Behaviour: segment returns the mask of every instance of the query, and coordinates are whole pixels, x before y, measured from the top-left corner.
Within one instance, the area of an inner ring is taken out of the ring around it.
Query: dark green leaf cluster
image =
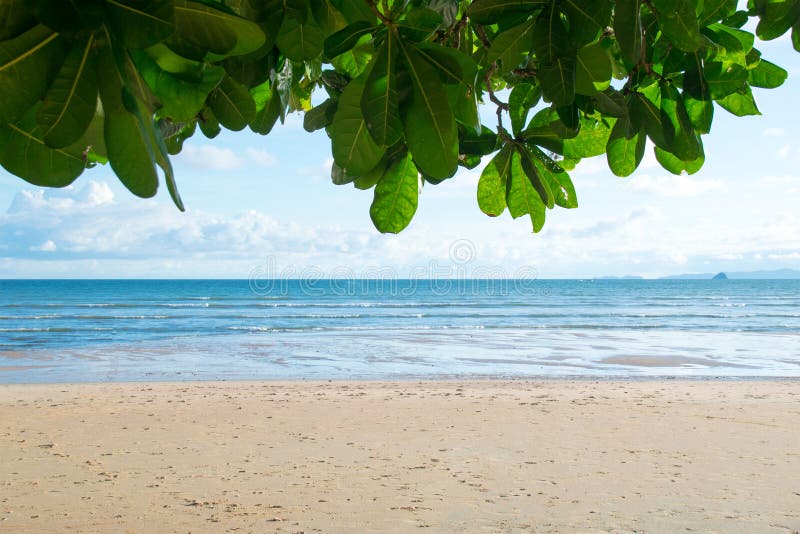
[[[493,217],[508,209],[512,217],[529,216],[535,233],[543,227],[547,208],[577,208],[576,191],[567,173],[583,158],[606,154],[610,171],[619,176],[630,176],[641,162],[649,138],[661,165],[672,173],[695,173],[705,161],[701,135],[709,133],[717,106],[738,116],[759,114],[750,87],[775,88],[783,83],[787,71],[761,58],[752,34],[742,29],[751,16],[759,18],[756,34],[767,41],[792,30],[793,45],[800,51],[800,0],[750,0],[746,11],[738,11],[734,0],[73,0],[0,0],[0,163],[10,172],[36,185],[60,187],[70,184],[87,168],[106,162],[133,194],[147,198],[157,193],[160,169],[174,202],[183,210],[170,160],[197,131],[212,139],[224,128],[267,134],[292,111],[303,112],[307,131],[325,129],[332,142],[332,182],[375,191],[370,215],[378,231],[399,233],[416,213],[421,186],[452,178],[459,166],[473,168],[489,157],[476,191],[480,210]],[[482,102],[497,107],[497,124],[482,125],[477,109]],[[312,94],[324,90],[328,98],[312,107]]]

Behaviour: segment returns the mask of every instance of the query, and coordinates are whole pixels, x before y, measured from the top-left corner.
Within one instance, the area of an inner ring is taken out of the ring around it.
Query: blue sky
[[[378,234],[368,216],[373,192],[333,185],[329,180],[330,144],[323,131],[310,135],[301,128],[302,115],[295,114],[265,138],[248,132],[226,132],[212,142],[197,134],[173,160],[187,213],[180,213],[172,206],[164,187],[153,200],[133,198],[106,167],[87,171],[69,188],[54,191],[34,187],[0,170],[0,277],[143,277],[168,278],[276,276],[444,276],[497,275],[551,278],[633,274],[651,277],[678,273],[800,268],[800,138],[798,100],[800,93],[800,55],[792,51],[788,36],[769,43],[757,43],[765,57],[789,70],[789,79],[779,90],[755,90],[762,117],[737,118],[716,107],[712,133],[704,138],[707,164],[694,176],[672,176],[657,165],[650,147],[641,168],[630,178],[618,179],[607,168],[604,156],[583,161],[572,174],[581,206],[576,210],[551,210],[543,232],[532,235],[527,219],[488,218],[478,209],[474,191],[481,170],[463,171],[441,185],[424,187],[417,215],[408,229],[398,236]]]

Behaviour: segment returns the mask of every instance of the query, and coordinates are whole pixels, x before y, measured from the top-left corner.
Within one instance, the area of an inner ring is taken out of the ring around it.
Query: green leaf
[[[457,49],[447,47],[432,43],[419,43],[416,48],[417,52],[438,71],[443,83],[462,85],[465,90],[473,91],[477,78],[478,68],[473,59]]]
[[[334,185],[344,185],[353,182],[357,177],[346,173],[346,171],[340,167],[334,162],[331,167],[331,180]]]
[[[563,0],[562,8],[569,19],[570,29],[570,38],[578,47],[594,42],[602,30],[606,27],[610,21],[612,8],[611,3],[607,0]]]
[[[156,163],[163,171],[168,192],[176,207],[181,211],[185,211],[185,207],[178,191],[173,169],[169,158],[169,154],[162,133],[161,128],[153,122],[152,118],[148,113],[144,105],[141,101],[137,101],[137,111],[136,115],[145,132]]]
[[[530,143],[536,144],[554,152],[561,154],[564,150],[564,139],[575,137],[578,133],[577,129],[573,131],[567,128],[564,124],[558,117],[555,110],[551,108],[546,108],[536,113],[528,125],[526,129],[519,133],[519,137]]]
[[[338,103],[338,99],[334,98],[330,98],[306,112],[304,116],[303,126],[306,131],[311,132],[327,127],[332,121],[336,111]]]
[[[610,86],[612,71],[610,58],[602,46],[595,44],[582,48],[578,50],[575,77],[575,91],[576,93],[590,96],[604,90]]]
[[[468,10],[468,14],[471,21],[478,24],[492,24],[501,18],[510,14],[521,14],[532,13],[538,8],[543,7],[549,3],[549,0],[476,0],[471,3]]]
[[[363,35],[355,47],[350,50],[339,55],[331,60],[331,65],[338,71],[346,74],[351,78],[357,78],[364,72],[370,61],[374,52],[374,48],[372,43],[372,39],[370,35]]]
[[[292,17],[285,17],[276,40],[276,45],[285,56],[294,61],[303,61],[317,58],[323,52],[325,37],[322,30],[312,18],[307,19],[305,25]]]
[[[374,140],[367,129],[361,108],[361,100],[365,84],[364,79],[357,79],[351,81],[341,95],[336,113],[328,130],[331,139],[334,162],[348,174],[357,176],[367,173],[379,162],[385,151]]]
[[[563,208],[572,209],[578,207],[578,200],[574,186],[568,173],[560,168],[555,168],[546,162],[550,159],[538,149],[534,149],[532,159],[538,171],[540,176],[547,180],[549,184],[549,188],[553,195],[555,204]]]
[[[606,149],[607,161],[610,169],[616,176],[623,177],[631,175],[638,167],[643,157],[646,143],[646,136],[644,130],[635,128],[628,117],[622,117],[615,124],[608,139]]]
[[[706,82],[705,75],[699,55],[693,54],[684,74],[683,81],[683,93],[684,101],[689,118],[694,129],[700,133],[709,133],[713,118],[713,104],[708,83]]]
[[[21,35],[10,40],[0,42],[0,115],[0,122],[16,122],[38,100],[44,95],[63,55],[61,43],[58,34],[42,25],[37,25]]]
[[[0,3],[0,41],[8,40],[18,36],[35,25],[36,21],[34,9],[32,9],[30,0],[6,0]]]
[[[198,119],[198,124],[202,132],[207,138],[212,139],[216,137],[222,131],[218,120],[210,108],[206,107],[200,113]]]
[[[765,88],[775,88],[781,86],[787,78],[788,74],[786,70],[768,61],[762,59],[755,68],[748,71],[748,81],[751,86]]]
[[[243,129],[256,118],[256,106],[253,98],[245,87],[226,75],[218,87],[209,96],[208,103],[221,125],[236,132]]]
[[[106,0],[106,17],[111,26],[113,33],[127,48],[145,48],[161,41],[171,35],[175,29],[175,14],[173,2],[158,0]]]
[[[595,109],[605,115],[618,118],[628,114],[627,105],[622,94],[612,87],[610,87],[604,91],[595,95],[593,100]]]
[[[98,71],[103,73],[99,78],[100,95],[105,116],[104,127],[104,137],[108,158],[112,169],[120,180],[134,195],[146,198],[155,196],[158,186],[158,177],[155,167],[153,150],[142,120],[131,111],[138,108],[130,92],[125,86],[124,81],[108,43],[104,41],[98,49]]]
[[[343,14],[330,3],[329,0],[311,0],[310,7],[315,20],[322,30],[325,35],[330,35],[342,29],[348,25]]]
[[[570,36],[559,12],[556,8],[556,3],[552,2],[549,8],[537,18],[533,28],[532,45],[536,53],[537,58],[541,63],[550,64],[561,56],[575,56],[575,47],[571,44]]]
[[[506,199],[507,181],[510,170],[512,149],[510,145],[505,145],[492,159],[483,170],[478,183],[477,196],[478,205],[482,212],[492,217],[500,216],[506,208]]]
[[[310,6],[309,0],[280,0],[279,2],[282,6],[287,16],[292,18],[303,24],[307,23]]]
[[[576,59],[573,57],[558,57],[552,65],[540,65],[537,77],[540,83],[544,96],[557,107],[567,106],[573,103],[575,96]]]
[[[45,144],[42,131],[36,120],[38,106],[33,106],[17,123],[0,124],[0,163],[9,172],[37,186],[62,187],[69,185],[82,173],[86,165],[82,152],[87,146],[79,142],[65,148],[50,148]]]
[[[165,70],[148,54],[140,51],[133,51],[131,55],[139,72],[149,88],[155,94],[162,106],[159,110],[159,116],[171,119],[178,122],[192,120],[202,110],[209,95],[220,83],[225,75],[225,70],[221,67],[186,60],[186,63],[195,63],[193,71],[173,73]],[[181,69],[188,68],[182,65]]]
[[[436,29],[438,29],[442,23],[442,16],[437,12],[427,8],[413,8],[408,13],[404,19],[396,26],[401,37],[409,41],[420,42],[424,41],[430,37]]]
[[[474,133],[479,132],[481,127],[478,109],[477,94],[473,91],[469,91],[465,90],[464,86],[450,85],[445,85],[444,88],[448,101],[456,121],[467,129]]]
[[[539,232],[544,226],[546,208],[539,195],[533,186],[522,168],[520,152],[514,151],[511,155],[510,171],[508,177],[510,184],[507,194],[506,200],[511,216],[515,219],[526,214],[530,216],[534,233]]]
[[[760,40],[767,41],[779,37],[788,31],[793,25],[797,23],[800,16],[800,4],[797,0],[777,1],[773,0],[769,1],[758,2],[764,8],[760,14],[760,20],[756,28],[756,34]]]
[[[795,51],[800,51],[800,19],[792,27],[791,38],[792,44]]]
[[[380,161],[373,169],[362,175],[356,178],[353,182],[354,187],[361,190],[366,190],[375,186],[383,176],[387,170],[384,161]]]
[[[719,20],[722,20],[733,14],[736,10],[737,4],[737,0],[704,0],[702,4],[702,8],[698,17],[698,24],[701,28]]]
[[[563,149],[561,152],[565,158],[578,159],[597,156],[604,153],[611,131],[611,127],[614,123],[614,119],[599,120],[592,118],[584,118],[580,123],[580,129],[577,136],[563,141]]]
[[[326,57],[331,59],[352,49],[358,42],[361,37],[370,33],[376,30],[376,26],[365,21],[359,20],[349,25],[328,37],[324,42],[324,52]]]
[[[516,67],[522,62],[523,56],[528,54],[533,46],[534,42],[534,25],[532,21],[528,21],[501,33],[492,41],[485,60],[489,63],[499,60],[500,66],[497,73],[503,74],[508,72]]]
[[[639,63],[642,57],[642,26],[640,10],[640,0],[617,0],[615,5],[614,26],[614,33],[625,63],[626,68],[630,69]]]
[[[458,50],[430,43],[421,43],[417,48],[418,53],[438,72],[443,83],[445,91],[456,121],[477,134],[481,129],[478,109],[477,92],[474,87],[477,74],[477,67],[472,59]]]
[[[283,114],[283,105],[277,89],[277,82],[266,82],[250,91],[255,96],[257,113],[255,117],[249,124],[251,131],[264,135],[269,134],[277,121]]]
[[[759,115],[761,114],[758,109],[749,86],[744,86],[742,89],[723,98],[716,101],[719,105],[731,113],[737,116]]]
[[[177,155],[182,151],[184,142],[193,136],[197,129],[198,120],[194,120],[186,123],[173,123],[166,119],[160,119],[158,122],[165,144],[170,155]],[[166,132],[164,126],[166,123],[172,131]],[[173,130],[178,127],[177,131]]]
[[[660,109],[652,100],[642,93],[635,92],[631,94],[629,105],[630,118],[635,129],[643,128],[655,145],[667,150],[670,148],[672,140],[672,132],[665,131],[662,114]],[[659,105],[660,103],[660,93],[657,85],[655,87]]]
[[[682,96],[672,84],[664,84],[661,89],[661,98],[662,124],[669,124],[674,137],[669,151],[682,160],[689,161],[696,159],[700,153],[700,144],[687,113]]]
[[[400,95],[398,87],[399,77],[396,71],[398,67],[397,44],[391,32],[373,57],[371,69],[367,77],[361,103],[361,108],[368,130],[376,142],[382,146],[389,146],[401,139],[403,132],[403,124],[399,113]]]
[[[704,154],[701,147],[698,157],[690,161],[684,161],[678,158],[674,155],[657,147],[654,147],[656,158],[663,168],[676,175],[687,174],[691,175],[697,172],[702,166],[704,162]]]
[[[70,49],[56,77],[45,95],[43,104],[39,109],[37,120],[42,129],[44,139],[48,146],[58,148],[70,145],[77,141],[87,129],[95,114],[97,108],[98,90],[96,84],[95,56],[93,51],[94,37],[90,36],[80,41],[76,41]]]
[[[106,20],[105,2],[79,2],[59,0],[28,0],[28,10],[32,10],[38,22],[61,34],[66,39],[70,40],[83,31],[97,29]]]
[[[710,62],[705,65],[704,73],[706,81],[709,87],[711,97],[715,99],[720,99],[741,89],[746,83],[748,79],[748,72],[744,67],[734,64],[727,67],[723,64],[718,62]]]
[[[421,172],[434,178],[442,179],[450,177],[455,173],[458,163],[458,137],[456,123],[448,103],[446,95],[435,71],[411,46],[401,43],[400,50],[411,80],[412,90],[411,100],[404,115],[404,128],[406,141],[409,149],[412,153],[416,164]]]
[[[174,0],[175,6],[175,33],[169,38],[185,42],[192,46],[208,52],[212,55],[212,59],[221,59],[225,57],[248,54],[257,50],[265,43],[266,37],[261,29],[256,23],[214,7],[208,4],[183,0]]]
[[[541,88],[534,84],[524,83],[515,86],[510,93],[508,102],[509,108],[509,113],[512,124],[512,130],[515,136],[519,134],[524,128],[527,121],[529,110],[539,102],[542,94]]]
[[[417,209],[419,180],[418,172],[409,153],[388,168],[375,187],[374,197],[370,210],[370,216],[376,228],[383,233],[398,233],[408,226]]]
[[[723,62],[727,66],[732,63],[744,65],[746,61],[747,54],[753,49],[754,41],[754,37],[751,33],[732,28],[718,23],[714,23],[703,29],[703,34],[711,40],[716,46],[712,51],[713,60]]]
[[[375,24],[376,20],[376,16],[365,0],[331,0],[332,4],[342,13],[347,21],[354,21],[363,20]]]
[[[521,144],[516,147],[521,159],[521,164],[524,172],[533,187],[546,207],[552,209],[554,205],[554,195],[550,189],[549,180],[541,173],[539,168],[534,164],[535,157],[531,155],[527,148]]]
[[[654,0],[653,3],[658,11],[658,20],[661,30],[668,40],[681,50],[688,52],[694,52],[699,48],[702,42],[695,10],[695,0]]]
[[[482,156],[493,153],[497,149],[498,135],[492,130],[484,126],[480,134],[476,135],[474,133],[466,131],[463,132],[459,142],[459,150],[461,154]]]

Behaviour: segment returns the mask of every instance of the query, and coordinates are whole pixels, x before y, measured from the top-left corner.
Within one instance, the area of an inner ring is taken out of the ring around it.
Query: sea
[[[800,376],[800,280],[473,280],[466,279],[262,280],[0,280],[0,383],[28,383],[205,380],[288,380],[502,378],[775,378]]]

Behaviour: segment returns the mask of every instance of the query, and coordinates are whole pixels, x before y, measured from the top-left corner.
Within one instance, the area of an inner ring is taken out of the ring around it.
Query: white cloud
[[[15,196],[7,213],[24,212],[47,208],[52,208],[56,210],[69,210],[89,208],[112,204],[114,200],[114,194],[110,187],[104,182],[99,182],[91,180],[78,191],[73,185],[62,189],[40,190],[23,190]]]
[[[57,250],[57,247],[54,241],[48,240],[38,246],[29,247],[29,250],[35,252],[53,252]]]
[[[255,163],[261,166],[268,167],[275,165],[277,163],[277,159],[273,155],[262,149],[257,149],[252,147],[248,147],[245,151],[248,158]]]
[[[695,178],[685,175],[668,175],[655,177],[648,175],[641,175],[630,178],[632,179],[628,182],[630,189],[636,192],[651,194],[667,197],[692,197],[714,191],[725,191],[725,184],[720,180]]]
[[[781,137],[785,135],[785,130],[782,128],[770,127],[763,130],[762,135],[766,137]]]
[[[201,145],[197,146],[186,144],[181,152],[176,158],[194,168],[207,170],[226,171],[234,170],[240,168],[244,165],[244,160],[231,150],[227,148],[222,148],[210,145]]]
[[[762,262],[763,266],[785,267],[799,265],[796,251],[800,249],[800,220],[795,215],[764,216],[757,225],[738,225],[709,214],[705,219],[675,218],[675,211],[664,206],[643,206],[620,211],[618,216],[610,218],[582,210],[548,210],[548,222],[542,233],[532,236],[529,222],[523,219],[513,221],[507,216],[488,220],[475,213],[474,226],[440,225],[436,219],[419,218],[400,236],[379,235],[371,226],[345,227],[293,223],[253,210],[230,216],[191,210],[182,214],[165,201],[142,200],[127,196],[116,200],[106,184],[91,181],[78,189],[21,191],[6,214],[0,216],[0,275],[9,276],[158,276],[246,277],[253,271],[259,276],[322,276],[331,272],[346,276],[373,276],[382,272],[406,274],[421,268],[424,276],[453,275],[451,256],[454,241],[468,239],[475,252],[466,269],[485,268],[510,276],[522,269],[535,269],[545,276],[584,276],[596,274],[671,273],[694,269],[704,261]],[[464,173],[464,190],[474,194],[475,173]],[[459,192],[458,179],[450,186]]]
[[[785,144],[777,151],[777,155],[781,158],[787,158],[790,152],[791,148],[790,144]]]
[[[775,254],[777,253],[767,254],[767,258],[775,260],[796,260],[800,259],[800,252],[790,252],[792,253]]]
[[[580,161],[575,168],[575,170],[570,173],[573,176],[589,175],[603,172],[610,175],[610,171],[608,167],[606,156],[596,156],[598,157],[587,158]]]
[[[780,193],[785,194],[787,193],[792,194],[800,193],[800,177],[786,174],[787,175],[773,176],[765,176],[760,178],[759,182],[764,185],[779,188]]]

